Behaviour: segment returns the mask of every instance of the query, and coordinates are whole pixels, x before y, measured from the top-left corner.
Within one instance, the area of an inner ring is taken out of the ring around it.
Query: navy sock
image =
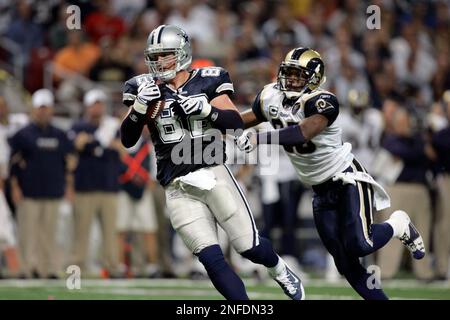
[[[367,272],[367,271],[363,266],[359,264],[353,264],[352,267],[343,274],[346,278],[349,283],[362,298],[366,300],[387,300],[389,299],[381,288],[376,288],[375,283],[368,277],[373,277],[373,275]]]
[[[279,260],[278,256],[274,251],[271,242],[265,238],[259,237],[260,241],[259,245],[241,253],[242,256],[257,264],[261,264],[268,268],[271,268],[276,266]]]
[[[392,227],[387,223],[382,223],[378,224],[372,224],[371,226],[373,245],[373,251],[375,251],[381,248],[393,237],[393,233],[394,231]]]
[[[249,299],[246,293],[245,287],[243,282],[235,272],[231,268],[227,262],[225,261],[223,253],[219,245],[212,245],[202,250],[197,255],[200,261],[204,266],[214,286],[227,300],[247,300]]]

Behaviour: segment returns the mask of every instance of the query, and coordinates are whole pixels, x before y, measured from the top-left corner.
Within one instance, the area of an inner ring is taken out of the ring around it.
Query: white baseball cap
[[[92,105],[97,102],[106,102],[107,98],[107,97],[104,91],[100,89],[90,89],[84,96],[84,101],[83,101],[85,106],[88,107]]]
[[[39,108],[43,106],[52,107],[54,106],[54,97],[52,92],[48,89],[43,88],[36,91],[32,96],[32,104],[33,108]]]

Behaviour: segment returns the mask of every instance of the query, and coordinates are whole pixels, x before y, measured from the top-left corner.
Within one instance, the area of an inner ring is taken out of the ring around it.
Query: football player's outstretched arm
[[[316,136],[324,130],[327,126],[329,122],[329,121],[325,116],[318,114],[316,114],[306,118],[298,124],[302,134],[306,141],[310,140]]]
[[[251,109],[245,111],[240,114],[242,119],[243,120],[245,129],[256,126],[264,121],[259,120]]]
[[[211,105],[219,109],[224,110],[232,110],[236,112],[238,112],[238,110],[227,94],[222,94],[218,96],[211,100]]]
[[[222,94],[211,100],[211,104],[212,108],[209,118],[213,124],[213,126],[225,133],[226,129],[233,129],[235,130],[244,128],[244,124],[242,119],[237,108],[231,100],[227,94]]]
[[[319,114],[316,114],[302,120],[298,125],[293,125],[283,128],[271,131],[261,132],[254,137],[252,143],[257,144],[261,143],[266,144],[293,145],[303,144],[316,136],[325,129],[329,122],[327,118]]]
[[[291,125],[280,129],[253,134],[250,132],[244,134],[237,140],[237,144],[240,149],[249,152],[254,149],[257,144],[300,145],[312,139],[319,134],[328,126],[334,122],[339,112],[339,105],[334,95],[328,94],[321,94],[316,99],[308,101],[305,105],[304,111],[306,117],[296,125]],[[253,117],[250,113],[242,117],[247,120],[243,122],[247,125],[259,118],[255,112],[259,110],[258,108],[253,108]]]

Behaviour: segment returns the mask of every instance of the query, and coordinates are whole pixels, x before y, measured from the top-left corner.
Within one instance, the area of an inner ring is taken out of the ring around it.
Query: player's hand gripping
[[[145,114],[147,110],[149,103],[160,98],[161,94],[160,90],[154,80],[149,81],[144,81],[138,88],[138,92],[137,97],[133,106],[136,111],[140,113]]]
[[[237,137],[235,137],[235,142],[239,150],[249,153],[255,149],[257,145],[257,141],[256,136],[252,131],[245,131],[241,136]]]
[[[211,106],[210,104],[199,99],[195,99],[181,95],[178,95],[179,99],[177,100],[184,113],[187,115],[200,115],[204,117],[208,116],[211,112]]]

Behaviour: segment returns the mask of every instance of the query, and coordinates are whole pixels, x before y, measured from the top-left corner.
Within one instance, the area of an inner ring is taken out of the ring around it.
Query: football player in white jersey
[[[341,130],[335,122],[339,112],[339,104],[334,94],[320,88],[325,79],[325,66],[319,53],[309,48],[295,48],[288,53],[279,68],[277,82],[266,85],[256,97],[251,110],[240,113],[247,128],[269,120],[275,130],[268,132],[259,133],[249,130],[235,140],[239,149],[250,152],[259,144],[276,144],[283,145],[294,166],[301,181],[313,187],[313,208],[315,224],[323,243],[333,257],[338,270],[364,299],[387,299],[385,293],[377,286],[368,286],[370,273],[361,265],[359,258],[372,253],[382,247],[393,237],[399,238],[416,259],[421,259],[426,254],[422,238],[404,211],[396,211],[382,224],[372,224],[372,210],[374,205],[378,211],[389,206],[389,197],[381,186],[370,176],[362,165],[353,157],[351,144],[341,142]]]

